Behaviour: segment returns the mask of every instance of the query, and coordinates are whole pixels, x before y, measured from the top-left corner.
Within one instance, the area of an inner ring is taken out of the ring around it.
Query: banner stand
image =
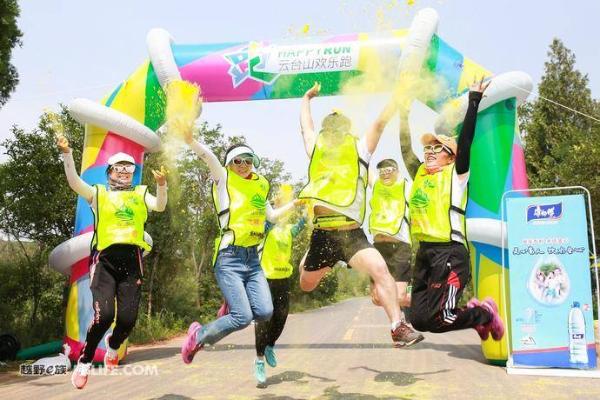
[[[502,278],[503,286],[502,295],[504,304],[508,304],[510,287],[507,273],[508,238],[507,231],[506,198],[516,197],[531,197],[531,193],[552,192],[560,195],[577,193],[584,194],[587,199],[587,207],[588,237],[592,239],[589,257],[591,268],[593,265],[596,288],[596,300],[597,309],[596,315],[592,314],[594,320],[593,329],[597,353],[600,359],[599,345],[600,336],[598,329],[598,313],[600,313],[600,290],[594,231],[592,214],[591,197],[589,192],[584,186],[571,186],[569,187],[558,187],[535,189],[513,190],[504,192],[502,199],[502,244],[503,248],[502,255]],[[600,379],[600,366],[592,369],[559,368],[551,367],[542,367],[519,365],[515,366],[513,362],[512,329],[512,317],[506,321],[507,330],[504,336],[509,350],[509,354],[506,366],[506,373],[512,375],[543,376],[572,377],[591,378]]]

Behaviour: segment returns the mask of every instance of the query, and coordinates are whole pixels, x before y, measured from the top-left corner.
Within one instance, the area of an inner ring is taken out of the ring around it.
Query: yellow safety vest
[[[408,209],[405,196],[405,178],[390,185],[385,185],[378,179],[373,186],[372,196],[370,200],[371,212],[369,220],[369,228],[372,235],[379,233],[383,233],[392,236],[397,235],[400,231],[403,223],[409,224],[408,215]]]
[[[144,228],[148,213],[145,198],[147,187],[142,185],[135,186],[134,190],[107,190],[104,185],[93,185],[96,189],[96,202],[94,236],[92,240],[92,247],[100,251],[114,244],[129,244],[138,246],[149,252],[152,248],[144,239]]]
[[[301,191],[298,198],[313,199],[338,207],[348,207],[352,205],[357,195],[357,190],[363,190],[363,195],[366,188],[367,181],[365,177],[367,172],[368,164],[358,156],[357,145],[357,138],[350,134],[345,134],[342,140],[334,143],[327,134],[319,133],[311,157],[309,168],[309,180],[307,184]],[[365,204],[361,205],[363,218]]]
[[[265,227],[267,198],[270,188],[269,182],[264,177],[254,173],[250,179],[243,178],[226,168],[227,174],[227,198],[221,205],[218,196],[216,184],[213,184],[213,199],[218,215],[221,235],[216,239],[215,256],[218,251],[224,234],[229,231],[234,235],[232,244],[243,247],[249,247],[257,245],[264,239],[264,231]]]
[[[432,174],[427,174],[423,163],[419,168],[413,182],[410,199],[411,234],[417,241],[434,242],[449,242],[453,240],[466,244],[466,226],[465,213],[468,195],[466,187],[460,200],[453,203],[453,176],[455,167],[453,163],[446,166],[439,172]]]
[[[267,279],[282,279],[287,278],[292,275],[293,268],[290,262],[292,254],[293,239],[292,234],[293,224],[275,224],[267,234],[263,244],[259,250],[261,254],[261,265]]]

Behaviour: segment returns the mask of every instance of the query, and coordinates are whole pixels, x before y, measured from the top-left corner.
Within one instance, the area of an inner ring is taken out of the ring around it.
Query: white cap
[[[133,157],[127,153],[119,152],[109,157],[107,161],[109,166],[111,166],[117,163],[121,162],[125,162],[133,164],[135,164],[135,161]]]
[[[241,155],[250,155],[253,159],[253,164],[255,168],[258,168],[260,164],[260,160],[258,156],[256,156],[253,150],[249,147],[245,145],[239,145],[232,148],[226,153],[225,158],[225,166],[229,165],[233,159]]]

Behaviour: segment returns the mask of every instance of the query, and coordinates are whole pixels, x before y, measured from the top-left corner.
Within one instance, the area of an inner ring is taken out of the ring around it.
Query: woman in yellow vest
[[[302,215],[295,224],[285,218],[276,224],[266,223],[266,238],[259,248],[259,252],[261,259],[261,264],[268,282],[273,303],[273,314],[270,320],[257,322],[255,326],[255,341],[257,357],[255,361],[255,376],[259,384],[264,385],[266,381],[265,361],[271,367],[276,367],[277,363],[274,347],[277,340],[283,331],[289,311],[290,280],[293,270],[291,262],[293,241],[302,231],[305,225],[306,219]],[[285,199],[281,195],[275,198],[274,205],[277,208],[283,207]]]
[[[191,148],[208,166],[213,182],[213,198],[218,216],[220,234],[215,244],[214,274],[229,308],[229,313],[209,323],[203,327],[197,321],[191,324],[181,350],[183,361],[187,364],[191,363],[195,355],[206,344],[212,345],[231,333],[249,325],[252,320],[261,321],[270,320],[273,310],[273,305],[268,285],[261,267],[258,255],[258,246],[265,238],[265,220],[276,222],[279,216],[294,207],[294,201],[277,210],[273,210],[267,200],[270,186],[266,178],[254,172],[252,168],[258,168],[260,160],[251,148],[245,145],[236,145],[229,148],[226,152],[223,165],[207,146],[193,139],[191,128],[184,128],[181,124],[179,133]]]
[[[373,236],[374,246],[381,254],[396,282],[400,307],[408,307],[410,303],[410,296],[407,292],[407,287],[411,277],[411,244],[410,233],[409,210],[407,201],[409,188],[406,178],[399,178],[397,161],[391,159],[384,159],[378,163],[376,167],[380,178],[369,183],[372,188],[372,193],[370,203],[371,211],[369,219],[369,229]],[[371,283],[371,293],[374,304],[380,305],[377,295]]]
[[[67,179],[71,188],[91,205],[95,218],[90,271],[90,285],[94,307],[94,318],[88,330],[84,347],[72,376],[72,384],[80,390],[86,385],[94,354],[98,344],[115,319],[115,298],[117,303],[116,323],[111,335],[105,337],[106,351],[104,361],[105,367],[110,370],[118,365],[118,357],[117,350],[129,335],[135,324],[138,313],[143,275],[142,252],[151,250],[151,245],[144,240],[144,227],[149,210],[161,212],[165,209],[167,201],[166,173],[161,166],[161,171],[152,171],[157,183],[157,198],[148,193],[146,186],[132,184],[134,172],[137,167],[133,157],[125,153],[116,153],[108,159],[107,178],[107,185],[97,184],[91,187],[78,176],[67,138],[60,137],[57,144],[63,155],[64,166]]]
[[[367,273],[373,280],[377,295],[391,323],[391,335],[395,346],[400,347],[413,345],[423,339],[423,336],[413,331],[403,320],[398,302],[396,285],[381,254],[370,244],[361,228],[364,217],[365,210],[368,163],[388,122],[398,109],[394,102],[389,103],[363,138],[358,139],[351,132],[351,121],[345,116],[335,111],[325,117],[319,133],[315,131],[310,109],[310,100],[319,94],[320,86],[317,82],[303,97],[300,122],[306,152],[310,159],[308,184],[302,189],[299,198],[313,199],[315,220],[308,251],[300,267],[300,287],[305,291],[312,291],[339,260],[362,272]]]
[[[484,341],[491,334],[496,341],[504,335],[504,327],[495,303],[490,297],[481,302],[476,299],[471,300],[465,308],[457,307],[463,291],[470,280],[471,272],[466,233],[465,212],[466,208],[471,146],[474,136],[478,108],[483,93],[489,84],[481,81],[472,85],[469,94],[468,107],[458,142],[452,137],[427,133],[420,138],[424,149],[425,162],[420,165],[417,171],[410,171],[414,178],[410,198],[411,235],[419,243],[413,280],[410,320],[414,328],[420,331],[443,332],[474,327]],[[407,166],[415,164],[405,159]],[[403,154],[407,154],[409,150],[403,147]]]

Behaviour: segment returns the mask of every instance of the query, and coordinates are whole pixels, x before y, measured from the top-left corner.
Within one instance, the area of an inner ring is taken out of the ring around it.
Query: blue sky
[[[553,37],[559,37],[576,55],[578,69],[588,74],[593,95],[600,99],[600,25],[597,19],[600,14],[600,1],[558,1],[415,0],[415,5],[409,7],[404,0],[322,0],[239,2],[161,1],[151,0],[86,2],[70,0],[21,1],[20,29],[24,32],[23,47],[14,51],[13,63],[18,69],[21,81],[11,100],[0,111],[0,140],[7,138],[11,124],[32,129],[43,109],[81,97],[98,100],[124,79],[146,58],[145,35],[153,26],[167,29],[178,43],[211,43],[296,37],[304,24],[310,24],[310,32],[325,34],[375,31],[378,27],[377,8],[397,4],[385,13],[386,22],[397,28],[407,28],[418,9],[429,6],[435,8],[440,15],[439,34],[449,44],[496,73],[518,70],[527,72],[537,84],[542,73],[548,47]],[[281,159],[298,179],[304,174],[307,164],[298,130],[299,99],[279,101],[205,104],[202,117],[211,124],[222,123],[226,134],[243,134],[259,154]],[[364,99],[363,115],[356,129],[363,130],[384,104],[385,96],[369,96]],[[339,98],[315,100],[313,111],[317,119],[346,100]],[[379,159],[395,145],[397,124],[392,123],[386,132],[385,147],[374,156]]]

